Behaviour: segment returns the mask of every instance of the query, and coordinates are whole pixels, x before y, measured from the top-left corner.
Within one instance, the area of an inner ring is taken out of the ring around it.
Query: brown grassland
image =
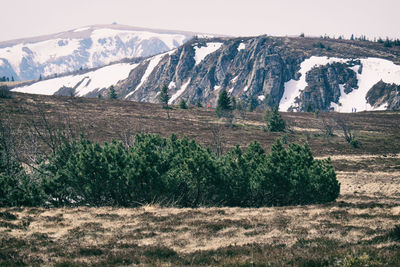
[[[136,208],[100,207],[56,208],[30,208],[24,207],[0,208],[0,266],[26,265],[51,266],[113,266],[129,265],[152,266],[197,266],[201,265],[236,266],[400,266],[400,112],[364,112],[348,114],[326,113],[281,113],[290,128],[284,133],[271,133],[263,131],[262,112],[247,113],[243,119],[237,113],[232,125],[227,125],[215,116],[215,109],[193,108],[183,111],[174,106],[170,112],[171,119],[167,121],[165,111],[159,105],[115,100],[107,100],[15,94],[12,99],[0,99],[0,113],[22,137],[27,133],[29,123],[41,123],[44,113],[49,124],[55,127],[67,127],[83,131],[88,138],[101,142],[109,141],[113,138],[129,140],[132,134],[140,132],[158,133],[166,137],[172,133],[186,136],[214,149],[221,142],[224,153],[237,144],[245,146],[252,140],[258,140],[267,151],[275,139],[285,136],[286,142],[308,143],[316,158],[331,157],[341,187],[340,196],[335,202],[317,205],[280,207],[248,208],[206,207],[192,208],[160,207],[157,203]],[[352,148],[343,137],[343,133],[336,125],[337,120],[343,120],[360,141],[360,148]],[[325,133],[330,126],[333,131],[333,137]]]

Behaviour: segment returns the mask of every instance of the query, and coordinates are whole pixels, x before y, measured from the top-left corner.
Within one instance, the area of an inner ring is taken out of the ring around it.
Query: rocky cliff
[[[107,97],[108,87],[113,84],[119,97],[128,100],[151,102],[158,102],[158,95],[163,85],[169,86],[170,104],[177,104],[181,98],[192,104],[199,101],[205,106],[215,107],[219,93],[223,90],[245,103],[256,102],[259,109],[276,105],[283,111],[304,111],[309,105],[314,109],[345,112],[391,108],[397,107],[391,99],[394,99],[393,87],[385,85],[385,90],[378,86],[369,93],[372,88],[381,81],[389,85],[400,85],[400,47],[385,48],[382,44],[370,42],[313,38],[298,38],[259,36],[242,38],[195,38],[177,48],[140,61],[108,66],[108,73],[104,68],[77,76],[66,77],[56,81],[47,81],[14,90],[22,92],[41,93],[45,91],[49,94],[68,92],[80,96],[94,97],[100,94]]]
[[[341,109],[346,103],[340,103],[346,95],[362,95],[360,102],[353,105],[361,110],[375,108],[377,103],[366,103],[365,95],[374,84],[367,89],[363,83],[359,89],[363,72],[363,63],[361,59],[366,60],[365,64],[377,68],[377,72],[385,72],[387,68],[380,69],[381,62],[375,63],[367,58],[383,58],[384,63],[391,63],[392,74],[388,79],[400,83],[400,66],[393,64],[392,61],[399,62],[399,50],[388,50],[370,42],[357,42],[333,40],[324,40],[324,45],[314,45],[321,43],[321,39],[303,38],[285,38],[261,36],[252,38],[210,39],[196,39],[183,45],[177,49],[142,62],[137,68],[132,71],[127,79],[117,85],[117,91],[127,99],[139,101],[157,102],[157,95],[164,83],[170,87],[171,103],[178,103],[181,98],[193,104],[199,99],[204,105],[215,106],[218,95],[221,90],[227,90],[231,95],[248,103],[252,97],[258,100],[259,110],[267,106],[280,105],[282,110],[293,110],[304,111],[309,104],[314,109],[324,110]],[[289,96],[290,91],[296,91]],[[143,72],[147,72],[145,78]],[[301,84],[302,79],[306,81]]]

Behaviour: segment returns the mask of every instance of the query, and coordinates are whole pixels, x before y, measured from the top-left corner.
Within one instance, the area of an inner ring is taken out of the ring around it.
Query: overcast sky
[[[3,0],[2,11],[0,18],[0,41],[55,33],[93,24],[110,24],[114,22],[127,25],[161,29],[182,30],[207,33],[214,33],[238,36],[250,36],[264,34],[284,36],[285,35],[297,35],[303,32],[307,35],[317,36],[327,34],[331,36],[343,35],[348,37],[353,33],[357,36],[364,34],[371,38],[379,36],[383,37],[400,38],[400,0],[240,0],[61,0]]]

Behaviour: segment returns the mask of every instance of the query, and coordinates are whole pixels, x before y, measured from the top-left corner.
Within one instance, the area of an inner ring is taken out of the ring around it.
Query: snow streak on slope
[[[210,42],[205,45],[207,46],[198,47],[194,47],[195,51],[195,57],[194,57],[196,62],[195,65],[197,65],[208,55],[214,52],[219,49],[222,45],[222,43],[216,42]]]
[[[333,58],[312,56],[301,63],[299,72],[301,75],[299,80],[295,80],[293,79],[285,83],[284,87],[285,89],[279,105],[279,111],[287,111],[291,107],[297,107],[297,104],[295,102],[296,98],[300,96],[300,91],[305,89],[307,85],[306,78],[306,73],[314,67],[328,64],[336,62],[346,62],[346,59]]]
[[[400,85],[400,66],[396,65],[392,62],[387,60],[376,58],[367,58],[365,59],[360,59],[362,66],[362,70],[361,74],[358,73],[359,65],[352,68],[357,73],[358,85],[359,88],[354,90],[348,94],[344,94],[344,88],[341,88],[341,96],[339,100],[340,105],[333,104],[330,106],[334,107],[335,111],[346,112],[351,112],[354,107],[357,111],[374,110],[383,110],[385,109],[384,105],[374,108],[366,102],[366,96],[369,90],[377,83],[381,80],[386,83],[394,83]]]
[[[124,97],[127,98],[137,91],[143,84],[147,79],[163,57],[167,54],[171,55],[172,54],[176,51],[174,50],[173,50],[166,53],[160,54],[153,57],[146,61],[149,61],[147,68],[141,79],[141,80],[138,86],[132,91],[127,95]]]
[[[120,63],[122,64],[115,64],[108,66],[80,75],[73,75],[45,80],[26,86],[12,89],[12,91],[18,92],[35,94],[52,95],[64,87],[71,88],[75,88],[75,94],[78,96],[83,96],[91,92],[105,88],[115,84],[119,81],[127,78],[131,70],[135,68],[138,64]]]
[[[185,83],[184,83],[178,91],[172,96],[168,102],[168,104],[172,104],[186,89],[186,87],[187,87],[191,80],[190,79]]]

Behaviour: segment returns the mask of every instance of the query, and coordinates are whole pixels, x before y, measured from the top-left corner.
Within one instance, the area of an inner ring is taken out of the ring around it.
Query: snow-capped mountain
[[[0,43],[0,77],[4,76],[18,80],[28,80],[74,71],[80,69],[99,67],[125,58],[142,57],[146,57],[170,50],[181,45],[186,41],[193,37],[196,33],[160,30],[154,30],[113,24],[111,25],[97,25],[84,27],[61,33],[46,36],[3,42]]]
[[[28,93],[72,95],[94,97],[99,94],[106,95],[109,86],[114,85],[119,98],[136,101],[157,102],[157,97],[164,83],[169,87],[170,103],[177,104],[181,98],[194,104],[198,99],[205,105],[215,106],[221,89],[247,104],[255,101],[261,109],[267,106],[279,105],[280,111],[304,111],[308,106],[322,111],[329,110],[345,112],[369,110],[400,109],[400,48],[388,49],[377,43],[356,41],[336,40],[323,40],[325,48],[315,45],[322,41],[317,38],[293,38],[260,36],[251,38],[196,38],[175,49],[131,63],[115,64],[79,75],[72,75],[38,82],[28,86],[12,89],[15,91]]]

